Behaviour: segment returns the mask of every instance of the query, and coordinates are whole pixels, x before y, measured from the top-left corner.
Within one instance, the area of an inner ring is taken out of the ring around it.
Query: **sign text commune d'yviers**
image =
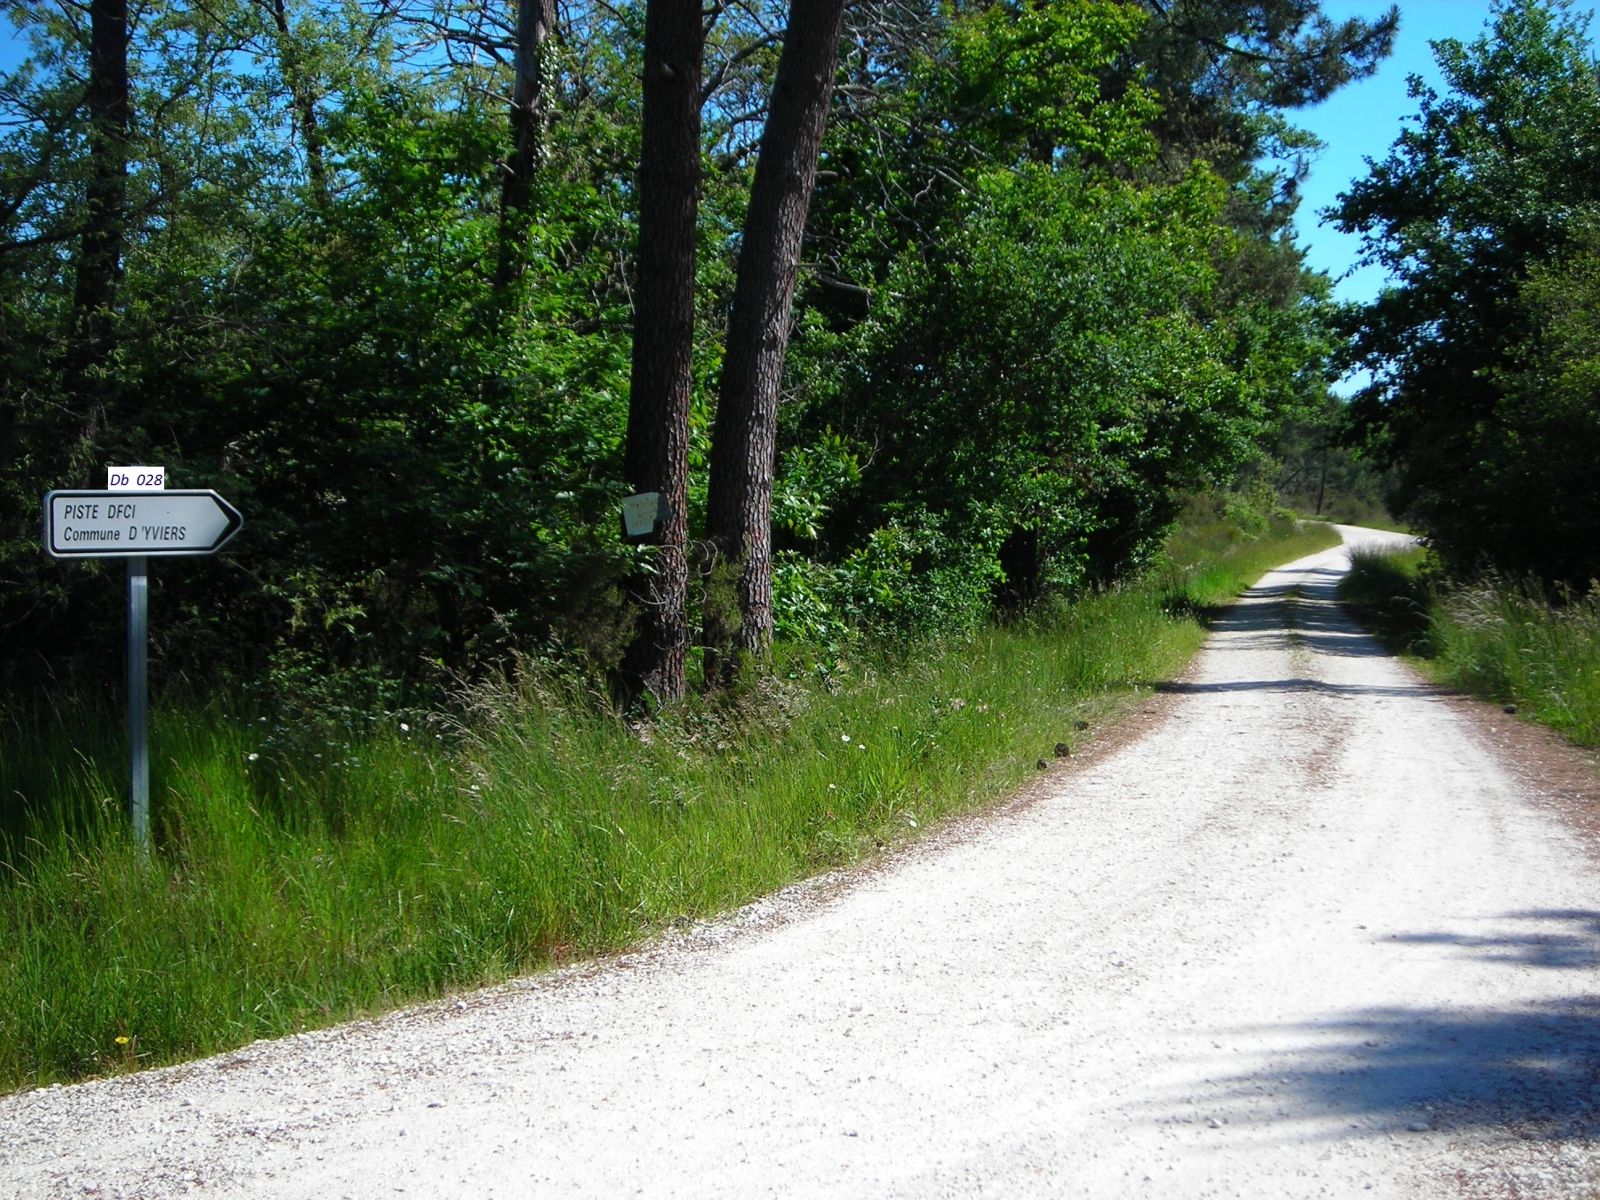
[[[152,492],[52,491],[45,498],[46,550],[54,557],[159,556],[208,555],[220,548],[242,525],[242,516],[226,501],[210,490],[175,490]]]

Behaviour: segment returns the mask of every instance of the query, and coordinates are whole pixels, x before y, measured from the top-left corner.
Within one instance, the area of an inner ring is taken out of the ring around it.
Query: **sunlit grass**
[[[451,722],[396,718],[317,751],[241,713],[171,701],[157,707],[153,736],[154,850],[147,861],[129,839],[122,807],[120,716],[72,708],[0,727],[0,1086],[21,1086],[170,1062],[633,943],[677,920],[720,912],[797,879],[871,855],[952,815],[994,803],[1141,692],[1178,671],[1205,635],[1192,613],[1237,592],[1271,566],[1324,545],[1279,529],[1231,546],[1221,567],[1187,551],[1142,583],[1096,595],[1051,616],[886,659],[849,658],[825,681],[768,679],[731,706],[697,702],[647,728],[629,727],[574,678],[537,664],[466,694]]]
[[[1358,555],[1343,592],[1393,644],[1416,655],[1422,668],[1443,684],[1501,703],[1516,704],[1522,714],[1557,729],[1583,745],[1600,745],[1600,591],[1554,603],[1537,587],[1499,579],[1484,579],[1469,585],[1448,585],[1430,574],[1420,551],[1404,555]]]
[[[1413,546],[1405,549],[1382,549],[1362,548],[1351,551],[1352,568],[1340,584],[1340,598],[1355,608],[1364,621],[1395,652],[1417,653],[1428,633],[1433,590],[1426,572],[1427,554],[1422,548]]]
[[[1164,570],[1173,595],[1202,609],[1226,604],[1267,571],[1286,562],[1340,545],[1340,538],[1328,523],[1298,522],[1278,516],[1253,530],[1217,515],[1208,519],[1192,513],[1172,543]]]

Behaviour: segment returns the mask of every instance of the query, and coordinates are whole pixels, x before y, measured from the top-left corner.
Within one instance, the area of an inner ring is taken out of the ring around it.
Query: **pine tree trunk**
[[[633,491],[663,493],[668,514],[655,538],[656,550],[649,571],[635,574],[629,595],[638,612],[635,636],[622,664],[620,690],[627,701],[649,694],[659,704],[671,704],[684,696],[687,642],[686,494],[694,307],[695,233],[700,172],[700,82],[704,39],[700,0],[649,0],[646,17],[641,156],[639,174],[639,235],[630,403],[625,467]]]
[[[712,556],[705,609],[706,686],[727,686],[737,677],[741,654],[765,655],[772,638],[771,509],[778,403],[799,258],[833,86],[845,0],[793,0],[746,216],[713,436],[706,536]],[[734,616],[718,582],[736,577],[737,612]]]
[[[524,269],[531,215],[533,182],[542,151],[542,126],[545,73],[544,69],[545,45],[555,28],[555,0],[519,0],[515,38],[513,99],[510,112],[511,153],[505,164],[501,190],[499,239],[496,287],[500,291],[521,277]]]
[[[122,277],[125,234],[130,95],[127,57],[129,38],[126,0],[92,0],[89,72],[85,101],[90,129],[90,173],[84,230],[77,262],[73,311],[66,366],[66,390],[82,404],[84,448],[91,457],[96,452],[112,397],[113,385],[104,373],[116,349],[114,310],[117,290]]]

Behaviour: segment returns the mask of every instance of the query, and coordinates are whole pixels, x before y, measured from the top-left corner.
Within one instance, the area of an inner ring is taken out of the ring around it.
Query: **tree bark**
[[[845,0],[793,0],[746,216],[713,434],[706,534],[710,552],[704,634],[707,687],[727,686],[736,680],[742,654],[765,655],[772,639],[771,512],[778,403],[799,259],[834,82]],[[734,615],[723,594],[736,573],[738,612]]]
[[[635,573],[629,595],[638,612],[635,636],[622,662],[620,688],[625,701],[650,695],[657,704],[671,704],[684,696],[687,642],[686,490],[694,310],[695,237],[700,173],[700,84],[704,38],[700,0],[649,0],[646,16],[641,155],[639,173],[639,232],[631,386],[625,467],[634,492],[661,492],[668,512],[654,539],[656,550],[647,569]]]
[[[496,278],[497,291],[504,289],[521,277],[525,264],[527,235],[532,217],[532,186],[542,153],[542,135],[545,71],[545,46],[554,29],[556,19],[555,0],[518,0],[514,61],[514,90],[510,112],[511,152],[505,164],[501,190],[498,259]]]
[[[92,454],[100,438],[112,392],[111,381],[101,377],[117,346],[114,307],[123,272],[130,110],[128,63],[129,32],[126,0],[92,0],[88,81],[84,101],[89,122],[90,174],[87,188],[85,225],[76,267],[75,289],[66,368],[67,391],[82,403],[85,448]]]

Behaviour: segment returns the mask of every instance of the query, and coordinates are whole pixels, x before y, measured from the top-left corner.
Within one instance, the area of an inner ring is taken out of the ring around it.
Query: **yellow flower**
[[[120,1035],[115,1038],[115,1043],[119,1046],[127,1046],[130,1042],[129,1036],[124,1035]]]

